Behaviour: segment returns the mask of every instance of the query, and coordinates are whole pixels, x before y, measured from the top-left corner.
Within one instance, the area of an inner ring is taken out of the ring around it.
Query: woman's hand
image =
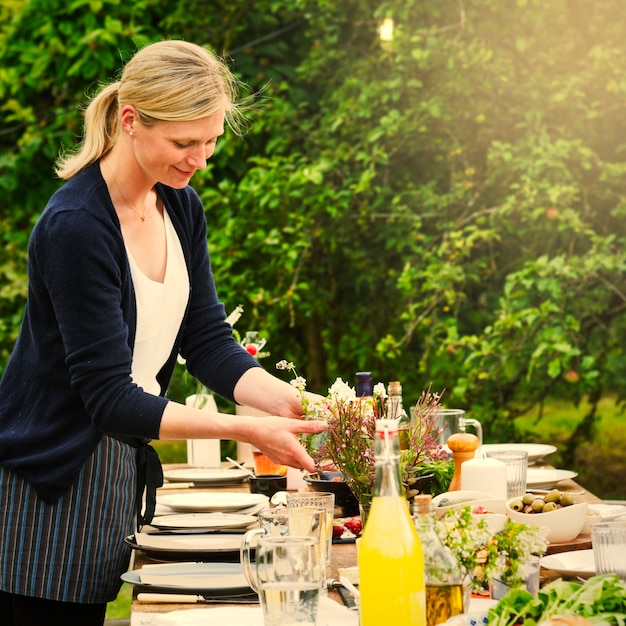
[[[327,426],[326,422],[315,420],[311,421],[299,420],[271,416],[267,417],[255,418],[249,425],[249,442],[260,450],[275,462],[299,469],[304,469],[312,473],[317,469],[315,463],[301,444],[298,437],[299,434],[316,434],[324,431]]]

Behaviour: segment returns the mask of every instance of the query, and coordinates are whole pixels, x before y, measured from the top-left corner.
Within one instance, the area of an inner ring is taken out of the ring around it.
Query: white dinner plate
[[[481,451],[485,453],[490,452],[517,451],[528,451],[528,463],[533,464],[548,455],[553,453],[557,450],[556,446],[544,444],[522,443],[499,443],[495,444],[482,444]]]
[[[214,492],[185,493],[177,494],[157,495],[157,500],[158,504],[164,505],[177,512],[204,512],[219,511],[223,512],[240,510],[249,507],[269,502],[269,498],[262,494],[257,494],[238,492],[228,492],[222,493]]]
[[[179,563],[147,565],[138,570],[132,570],[122,574],[121,578],[126,582],[143,588],[147,591],[195,594],[216,597],[243,595],[253,593],[246,580],[240,563],[223,563]]]
[[[575,478],[578,474],[574,471],[558,469],[550,469],[528,468],[527,473],[527,488],[548,489],[552,489],[556,487],[559,482],[563,480]]]
[[[199,532],[222,529],[234,529],[245,528],[257,521],[257,516],[230,513],[213,512],[211,513],[189,513],[168,515],[156,517],[151,521],[150,525],[161,530],[168,530],[195,531]]]
[[[582,578],[586,579],[594,576],[596,571],[592,548],[587,550],[576,550],[549,555],[541,558],[541,566],[551,570],[562,576],[574,578]]]
[[[198,467],[193,468],[187,468],[164,470],[163,473],[164,477],[167,481],[176,483],[181,482],[191,482],[195,484],[210,485],[214,486],[238,484],[242,482],[249,474],[239,469],[202,468]]]
[[[239,534],[193,534],[189,535],[162,533],[145,533],[139,532],[125,538],[125,542],[134,549],[138,549],[146,552],[164,556],[187,553],[197,555],[222,554],[234,554],[239,555],[243,536]],[[186,560],[182,558],[178,560]]]

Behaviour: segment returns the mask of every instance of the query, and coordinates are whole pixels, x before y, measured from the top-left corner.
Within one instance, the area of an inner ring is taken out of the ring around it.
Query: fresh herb
[[[525,590],[512,590],[494,607],[489,610],[488,620],[489,626],[511,626],[522,623],[526,626],[534,626],[554,616],[579,616],[588,619],[592,624],[612,626],[626,626],[626,586],[614,573],[592,577],[583,583],[571,582],[558,579],[547,584],[539,590],[537,599]]]

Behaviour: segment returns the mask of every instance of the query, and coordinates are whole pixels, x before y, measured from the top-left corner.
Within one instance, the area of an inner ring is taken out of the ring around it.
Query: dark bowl
[[[265,495],[270,498],[279,491],[285,491],[287,488],[287,479],[286,475],[258,475],[254,476],[250,476],[248,480],[251,493],[257,493]]]
[[[306,476],[304,479],[311,487],[315,492],[331,492],[335,494],[335,505],[341,509],[341,517],[350,517],[360,515],[359,502],[343,478],[341,472],[322,472],[321,474]]]
[[[430,473],[422,476],[416,477],[414,478],[414,482],[408,487],[412,490],[417,490],[421,494],[431,494],[431,482],[434,476],[434,473]]]

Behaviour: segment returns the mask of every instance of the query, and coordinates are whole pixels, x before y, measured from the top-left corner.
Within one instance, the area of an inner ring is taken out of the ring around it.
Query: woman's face
[[[186,186],[195,172],[206,167],[207,160],[213,155],[218,137],[224,133],[224,112],[191,121],[171,122],[159,122],[153,126],[144,126],[135,119],[132,145],[137,162],[146,177],[174,188],[182,189]]]

